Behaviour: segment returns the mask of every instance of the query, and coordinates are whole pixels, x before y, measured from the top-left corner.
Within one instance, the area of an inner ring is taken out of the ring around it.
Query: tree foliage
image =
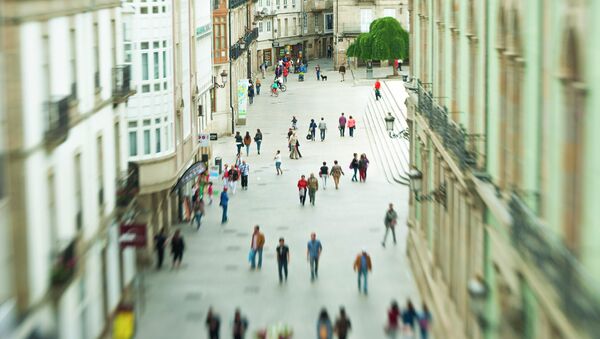
[[[399,22],[394,18],[390,17],[383,17],[372,22],[368,33],[361,33],[349,47],[346,54],[350,57],[356,57],[363,60],[384,60],[407,59],[408,55],[409,41],[409,35],[401,26]]]

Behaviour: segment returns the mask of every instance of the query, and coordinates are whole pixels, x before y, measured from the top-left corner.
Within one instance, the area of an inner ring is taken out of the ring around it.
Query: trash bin
[[[215,157],[214,163],[218,168],[218,173],[221,174],[222,172],[222,158],[220,157]]]

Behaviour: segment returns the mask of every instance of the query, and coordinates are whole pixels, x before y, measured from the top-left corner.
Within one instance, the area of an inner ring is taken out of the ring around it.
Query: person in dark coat
[[[205,322],[208,332],[208,338],[211,339],[219,339],[220,327],[220,318],[213,310],[211,306],[208,311],[207,317]]]
[[[164,259],[164,253],[166,245],[167,239],[164,228],[162,228],[158,234],[154,236],[155,250],[156,248],[157,254],[157,269],[161,269]]]
[[[173,236],[171,240],[171,250],[173,257],[173,268],[178,268],[180,265],[182,260],[183,254],[185,248],[185,244],[183,238],[180,234],[180,230],[177,230]]]

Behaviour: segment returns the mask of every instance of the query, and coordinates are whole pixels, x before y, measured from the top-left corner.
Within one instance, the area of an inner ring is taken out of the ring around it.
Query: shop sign
[[[214,141],[218,140],[218,134],[216,133],[210,133],[209,137],[210,139],[210,141]]]
[[[272,45],[272,47],[280,47],[280,43],[278,42],[273,42]]]
[[[147,224],[121,224],[119,230],[120,235],[119,237],[119,241],[121,249],[129,247],[139,248],[143,248],[147,246]]]
[[[207,147],[209,146],[209,142],[210,136],[208,133],[199,133],[198,138],[198,142],[200,147]]]

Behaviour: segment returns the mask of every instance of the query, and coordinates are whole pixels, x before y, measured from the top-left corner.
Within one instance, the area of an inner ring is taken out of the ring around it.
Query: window
[[[157,127],[155,130],[155,135],[156,149],[156,153],[162,152],[161,151],[161,131],[160,127]]]
[[[271,6],[271,0],[266,0],[266,6],[269,7]]]
[[[42,63],[43,85],[43,97],[49,102],[51,94],[50,90],[51,88],[51,83],[50,64],[49,66],[50,58],[50,51],[49,38],[46,34],[43,38],[42,51],[42,58],[43,65]]]
[[[79,153],[75,155],[74,162],[74,176],[75,184],[74,182],[75,190],[75,201],[76,205],[75,210],[76,211],[75,220],[76,228],[78,231],[82,229],[83,225],[82,196],[82,179],[81,170],[82,172],[81,165],[81,154]]]
[[[148,7],[142,6],[144,7],[140,7],[140,13],[143,14],[148,14]]]
[[[166,51],[163,51],[163,78],[166,78],[167,76],[167,56]]]
[[[132,156],[137,156],[138,153],[137,148],[137,131],[133,130],[135,131],[129,131],[129,155]]]
[[[271,23],[272,22],[268,21],[266,23],[266,31],[269,32],[271,31]]]
[[[103,149],[103,140],[102,135],[99,135],[97,139],[97,164],[98,184],[99,188],[98,195],[99,213],[102,217],[104,213],[104,192],[103,187],[104,183],[103,179],[104,179],[103,173],[104,169]]]
[[[261,34],[263,31],[263,24],[264,23],[260,22],[258,24],[258,30]]]
[[[277,22],[278,23],[277,26],[277,33],[278,37],[281,37],[281,19],[278,19]]]
[[[305,35],[308,31],[308,21],[307,17],[308,19],[307,13],[304,13],[303,20],[303,32]]]
[[[144,154],[150,154],[151,150],[150,137],[150,130],[144,130],[143,134],[144,136]]]
[[[295,18],[293,18],[293,35],[297,35],[297,19]]]
[[[5,169],[6,158],[1,149],[0,152],[0,200],[5,196],[6,192],[5,182],[5,177],[4,177],[6,172]]]
[[[329,32],[333,31],[333,13],[327,13],[329,14],[325,14],[325,32]]]
[[[315,15],[314,18],[314,27],[315,31],[319,32],[318,26],[319,28],[319,16]]]
[[[71,95],[73,98],[77,98],[77,75],[76,54],[76,48],[77,44],[76,39],[76,33],[75,29],[70,29],[70,58],[71,80]]]
[[[280,3],[280,0],[276,0],[276,5],[279,10]]]
[[[159,7],[157,6],[153,6],[152,9],[152,13],[154,14],[158,14],[159,12]]]
[[[142,85],[142,93],[146,93],[150,92],[150,85],[145,84],[147,85]]]
[[[391,17],[395,18],[395,9],[391,8],[387,8],[385,9],[384,10],[384,17]]]
[[[50,238],[52,246],[56,245],[57,238],[56,215],[57,208],[56,204],[55,193],[56,188],[55,185],[55,178],[54,174],[51,170],[48,174],[47,181],[48,205],[49,216],[48,217],[48,221],[50,232]]]
[[[370,9],[362,9],[360,10],[361,20],[361,32],[369,32],[369,27],[372,21],[373,21],[372,10]]]
[[[285,8],[287,8],[287,4],[288,4],[287,0],[283,0],[284,9]]]
[[[142,53],[142,57],[141,55],[142,61],[142,80],[149,80],[149,71],[148,66],[149,68],[148,61],[148,53]]]
[[[295,9],[296,4],[296,0],[292,0],[292,7],[294,7]]]
[[[97,90],[100,86],[100,74],[99,76],[100,68],[100,62],[99,41],[99,29],[98,24],[96,21],[94,24],[94,38],[93,36],[94,44],[93,48],[94,50],[94,62],[95,82],[95,86]]]
[[[289,35],[288,32],[288,18],[285,18],[284,21],[284,36],[288,36]]]
[[[159,63],[159,52],[155,52],[153,53],[154,71],[154,79],[158,79],[160,78]]]

